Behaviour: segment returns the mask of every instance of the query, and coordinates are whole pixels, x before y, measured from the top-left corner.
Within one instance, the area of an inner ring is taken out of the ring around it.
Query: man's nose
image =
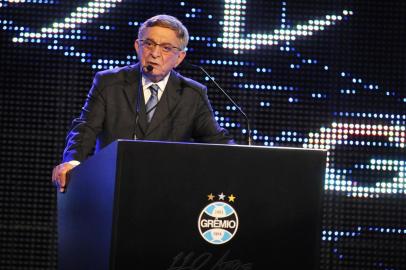
[[[161,55],[161,49],[159,45],[155,45],[152,50],[151,52],[154,57],[157,57]]]

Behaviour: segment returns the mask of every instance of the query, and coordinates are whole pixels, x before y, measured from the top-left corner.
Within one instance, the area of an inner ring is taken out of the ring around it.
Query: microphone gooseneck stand
[[[185,66],[189,66],[200,69],[214,84],[227,98],[237,109],[243,116],[246,122],[247,130],[247,145],[251,146],[252,144],[251,132],[250,123],[250,122],[246,114],[226,92],[210,75],[203,67],[196,65],[190,63],[186,61],[183,62],[187,65]]]

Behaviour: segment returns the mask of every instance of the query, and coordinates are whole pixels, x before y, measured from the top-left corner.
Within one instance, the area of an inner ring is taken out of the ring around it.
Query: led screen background
[[[406,207],[405,148],[406,96],[405,92],[406,66],[405,50],[406,4],[401,1],[279,1],[114,1],[0,0],[1,61],[0,72],[1,179],[0,186],[0,264],[7,269],[56,269],[56,241],[55,192],[50,182],[50,171],[59,161],[70,122],[80,111],[96,71],[136,63],[133,43],[140,23],[159,12],[177,16],[188,28],[191,34],[187,59],[192,63],[202,65],[237,102],[250,118],[255,145],[304,147],[328,150],[323,211],[320,265],[322,269],[404,269],[406,262]],[[219,93],[200,71],[181,67],[178,71],[208,85],[210,97],[219,123],[228,129],[238,143],[246,144],[246,122],[228,100]]]

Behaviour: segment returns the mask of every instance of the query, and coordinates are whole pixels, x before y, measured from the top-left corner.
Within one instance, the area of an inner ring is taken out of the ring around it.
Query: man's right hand
[[[66,162],[56,166],[53,170],[52,175],[52,181],[56,186],[58,188],[61,193],[65,192],[68,184],[68,180],[69,180],[67,176],[68,172],[74,168],[75,166],[68,162]]]

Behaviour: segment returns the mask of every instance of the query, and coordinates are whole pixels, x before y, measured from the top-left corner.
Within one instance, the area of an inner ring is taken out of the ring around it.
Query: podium
[[[321,234],[321,199],[326,160],[326,151],[292,148],[159,142],[118,140],[88,159],[71,171],[69,186],[66,193],[58,194],[58,269],[150,269],[187,270],[254,269],[318,269]]]

